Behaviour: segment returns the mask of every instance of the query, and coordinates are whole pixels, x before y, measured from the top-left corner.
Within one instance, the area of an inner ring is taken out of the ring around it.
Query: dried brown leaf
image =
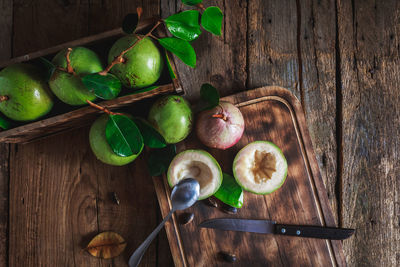
[[[89,243],[86,248],[86,249],[92,256],[101,258],[108,259],[116,257],[122,253],[126,246],[126,242],[120,234],[113,232],[102,232],[94,237]]]

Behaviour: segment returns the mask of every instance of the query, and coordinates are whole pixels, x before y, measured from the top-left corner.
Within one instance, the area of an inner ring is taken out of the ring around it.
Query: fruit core
[[[177,176],[179,180],[184,178],[191,177],[196,179],[199,183],[201,188],[204,187],[212,181],[213,174],[209,166],[206,164],[200,161],[188,161],[183,163],[179,166],[180,170],[177,172]]]
[[[268,180],[272,178],[273,173],[276,172],[276,160],[275,156],[271,153],[270,153],[263,151],[256,150],[254,154],[254,164],[251,170],[254,176],[254,181],[259,184],[267,182]]]

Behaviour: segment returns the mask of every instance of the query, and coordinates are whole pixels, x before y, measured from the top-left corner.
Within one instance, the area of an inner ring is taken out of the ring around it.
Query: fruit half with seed
[[[223,175],[220,167],[218,163],[208,152],[201,150],[186,150],[175,156],[170,165],[167,174],[168,183],[172,187],[176,185],[181,180],[187,178],[194,178],[200,183],[200,193],[199,200],[204,199],[214,194],[220,187],[223,179]]]
[[[239,151],[234,160],[233,165],[233,174],[238,184],[247,191],[257,194],[269,194],[280,188],[286,179],[288,166],[286,159],[279,147],[271,142],[265,141],[256,141],[247,145]]]

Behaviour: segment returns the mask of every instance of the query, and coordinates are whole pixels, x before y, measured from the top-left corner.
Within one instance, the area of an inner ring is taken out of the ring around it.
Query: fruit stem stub
[[[6,95],[0,95],[0,102],[3,102],[9,100],[9,97]]]
[[[76,75],[76,74],[71,64],[70,55],[72,51],[72,48],[68,48],[67,51],[66,55],[67,67],[67,72],[71,74]]]
[[[211,116],[214,118],[220,118],[224,120],[225,122],[227,119],[227,118],[224,114],[220,113],[221,114],[215,114]]]

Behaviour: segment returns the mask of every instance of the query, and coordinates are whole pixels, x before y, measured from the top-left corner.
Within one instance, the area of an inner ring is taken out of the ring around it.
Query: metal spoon
[[[136,250],[131,256],[129,260],[129,267],[134,267],[138,266],[142,258],[142,257],[154,238],[155,238],[164,225],[171,217],[174,211],[179,210],[183,210],[190,207],[198,200],[200,191],[200,187],[199,182],[192,178],[187,178],[180,181],[173,189],[171,195],[172,208],[170,212],[150,235],[146,239]]]

